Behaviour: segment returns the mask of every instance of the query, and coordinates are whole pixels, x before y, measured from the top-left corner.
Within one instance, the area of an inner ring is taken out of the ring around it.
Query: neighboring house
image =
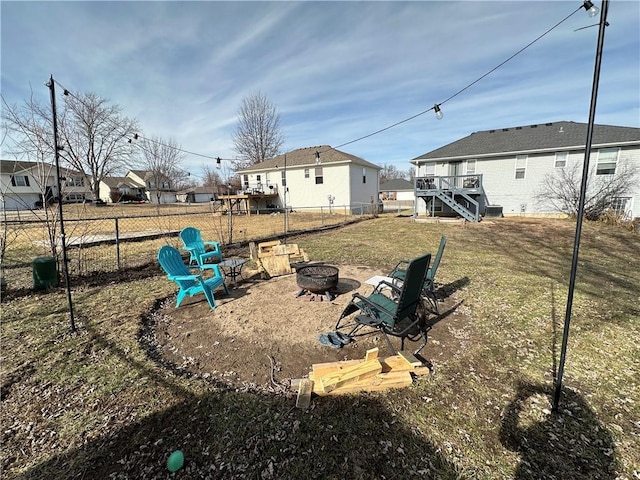
[[[406,180],[398,178],[399,179],[391,179],[384,183],[380,183],[380,197],[383,201],[387,200],[394,201],[412,201],[415,199],[414,190],[414,184]]]
[[[125,175],[136,184],[143,186],[146,191],[146,198],[152,203],[174,203],[177,201],[176,196],[176,190],[173,189],[171,180],[165,176],[161,175],[155,175],[152,171],[140,170],[131,170]]]
[[[0,193],[2,208],[6,210],[29,210],[41,207],[45,201],[50,202],[59,198],[55,172],[55,166],[48,163],[11,160],[0,160]],[[86,184],[84,177],[80,172],[68,169],[61,169],[60,172],[63,203],[79,203],[92,199],[89,188]]]
[[[127,177],[106,177],[99,183],[99,193],[100,199],[107,203],[116,203],[122,201],[139,201],[148,200],[145,192],[145,188],[143,184],[138,183]]]
[[[351,212],[360,212],[366,205],[377,204],[379,189],[378,173],[382,168],[357,156],[337,150],[327,145],[294,150],[238,171],[242,184],[242,194],[248,195],[249,208],[266,209],[270,204],[279,207],[295,208],[316,207],[331,205],[336,206],[347,206]]]
[[[411,160],[416,167],[416,214],[445,215],[460,215],[472,221],[482,215],[500,212],[506,215],[561,214],[538,196],[547,174],[557,175],[560,169],[568,169],[576,165],[581,169],[584,159],[588,124],[563,121],[558,122],[477,132]],[[619,175],[629,166],[640,166],[640,128],[603,125],[594,125],[590,162],[591,179],[597,180],[599,175]],[[611,199],[612,208],[626,213],[628,217],[640,217],[640,179],[635,180],[632,193]]]
[[[177,192],[176,197],[178,202],[187,203],[207,203],[213,201],[215,201],[217,197],[217,193],[214,192],[215,188],[209,187],[197,186],[195,187],[191,187],[182,191]]]

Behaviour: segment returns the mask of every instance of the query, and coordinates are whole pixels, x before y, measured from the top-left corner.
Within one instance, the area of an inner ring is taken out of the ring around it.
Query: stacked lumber
[[[283,244],[278,240],[274,241],[258,243],[257,247],[249,245],[252,253],[252,257],[258,265],[258,270],[268,278],[293,273],[294,271],[291,266],[292,262],[309,261],[308,255],[296,244]]]
[[[314,364],[310,373],[308,379],[292,380],[292,388],[298,388],[297,406],[304,409],[310,404],[311,394],[315,394],[320,396],[346,394],[364,391],[377,391],[408,386],[412,384],[413,380],[412,374],[418,376],[429,374],[430,369],[410,353],[401,351],[396,355],[382,359],[378,359],[378,347],[367,351],[364,359]]]

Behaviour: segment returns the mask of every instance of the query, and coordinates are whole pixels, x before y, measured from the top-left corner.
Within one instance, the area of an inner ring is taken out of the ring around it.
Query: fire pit
[[[312,294],[312,300],[316,299],[314,295],[323,294],[330,302],[335,296],[330,292],[337,287],[339,270],[335,267],[324,265],[308,265],[297,269],[296,276],[297,285],[300,289],[296,295],[298,297],[308,292]]]

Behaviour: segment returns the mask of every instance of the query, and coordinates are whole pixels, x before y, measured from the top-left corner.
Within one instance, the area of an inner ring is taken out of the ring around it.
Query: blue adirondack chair
[[[158,253],[158,261],[170,280],[174,281],[178,285],[179,289],[177,297],[176,308],[180,305],[185,296],[191,297],[198,293],[203,292],[212,310],[216,308],[213,290],[222,285],[226,293],[230,294],[219,269],[218,265],[212,265],[215,276],[206,280],[199,274],[193,274],[185,264],[179,251],[175,248],[168,245],[161,247]]]
[[[223,258],[219,242],[211,241],[202,241],[201,233],[196,227],[185,227],[180,233],[180,237],[183,243],[183,248],[190,253],[189,266],[195,261],[200,268],[211,268],[211,264],[207,264],[206,261],[212,258],[218,258],[221,262]],[[214,249],[207,252],[207,246],[211,247]]]

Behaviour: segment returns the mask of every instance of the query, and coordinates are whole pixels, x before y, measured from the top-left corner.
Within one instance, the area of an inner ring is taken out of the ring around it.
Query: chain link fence
[[[359,218],[369,218],[379,214],[378,206],[371,204],[333,205],[313,207],[249,211],[220,212],[209,206],[180,205],[170,206],[133,205],[126,207],[66,207],[63,215],[69,275],[74,278],[143,267],[155,263],[158,249],[167,243],[181,249],[179,233],[184,227],[193,226],[200,230],[204,241],[218,241],[224,246],[245,245],[249,242],[288,235],[351,222]],[[8,289],[33,288],[33,259],[44,256],[55,257],[59,275],[63,279],[60,224],[53,210],[46,219],[41,210],[10,215],[1,221],[3,246],[1,271]]]

